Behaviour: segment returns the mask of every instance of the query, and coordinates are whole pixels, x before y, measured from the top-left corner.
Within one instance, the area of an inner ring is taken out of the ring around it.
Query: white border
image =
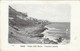
[[[25,2],[21,1],[15,1],[11,2],[5,1],[7,2],[1,2],[1,6],[0,4],[1,10],[1,19],[0,17],[1,23],[1,42],[2,50],[6,50],[4,51],[8,50],[12,51],[16,50],[19,51],[17,50],[22,51],[22,50],[25,51],[23,50],[28,51],[52,51],[50,50],[55,51],[59,51],[57,50],[64,51],[79,51],[80,49],[80,45],[79,47],[80,43],[80,36],[79,38],[80,34],[80,28],[79,30],[80,26],[80,22],[79,24],[80,16],[80,3],[77,1],[26,1],[28,2],[24,1]],[[8,35],[7,37],[8,33],[8,5],[11,4],[32,4],[30,3],[35,4],[50,4],[48,3],[55,4],[70,4],[71,6],[71,42],[69,44],[63,45],[59,45],[45,44],[13,44],[14,46],[13,48],[12,44],[9,44],[7,40],[8,40]],[[36,47],[23,47],[25,48],[19,46],[22,45],[26,45],[24,46],[31,45],[38,45],[45,46],[43,45],[55,46],[59,46],[57,47],[40,47],[42,48]]]

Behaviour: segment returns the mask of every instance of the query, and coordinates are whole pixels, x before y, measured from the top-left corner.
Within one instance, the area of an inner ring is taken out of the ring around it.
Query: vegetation
[[[17,11],[10,6],[9,6],[9,43],[15,43],[15,41],[17,42],[20,42],[20,43],[32,43],[33,42],[33,43],[42,43],[40,42],[40,39],[38,39],[39,38],[43,37],[45,35],[41,34],[44,30],[46,30],[46,28],[44,28],[45,27],[45,25],[47,25],[50,24],[50,22],[46,20],[38,20],[39,19],[33,18],[28,16],[27,14]],[[34,39],[34,38],[28,38],[28,37],[39,37],[37,39]],[[13,40],[11,40],[12,38]],[[10,37],[10,36],[12,36]],[[17,39],[15,40],[15,39]],[[33,41],[31,42],[31,41]],[[29,40],[30,39],[30,40]],[[38,39],[38,40],[37,40]]]

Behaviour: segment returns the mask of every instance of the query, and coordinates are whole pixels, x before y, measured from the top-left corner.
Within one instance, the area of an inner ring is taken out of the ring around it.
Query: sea
[[[49,25],[44,26],[49,29],[47,30],[46,30],[43,32],[44,36],[44,38],[49,38],[49,40],[54,40],[60,38],[58,37],[62,37],[64,40],[59,44],[68,44],[70,41],[70,22],[55,22]]]

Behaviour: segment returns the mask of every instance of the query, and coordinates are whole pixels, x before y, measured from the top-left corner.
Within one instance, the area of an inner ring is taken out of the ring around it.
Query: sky
[[[31,17],[43,20],[47,20],[53,22],[70,22],[70,5],[66,4],[11,4],[10,6],[16,10],[24,13],[27,13],[28,16]]]

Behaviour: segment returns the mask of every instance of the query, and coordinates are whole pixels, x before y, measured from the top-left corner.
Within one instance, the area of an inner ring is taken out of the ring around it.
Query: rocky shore
[[[69,24],[64,23],[53,23],[49,21],[45,20],[39,20],[35,18],[31,17],[30,17],[26,14],[18,11],[14,9],[10,6],[9,7],[9,37],[8,35],[9,38],[8,39],[9,43],[14,44],[20,44],[18,43],[27,44],[58,44],[64,42],[65,39],[66,38],[70,39],[69,38],[69,33],[71,32],[67,33],[65,33],[66,31],[65,31],[67,27],[67,32],[68,32],[69,28],[69,26],[65,26]],[[51,27],[48,27],[49,24]],[[66,41],[65,42],[69,42],[67,41]],[[52,24],[54,25],[51,25]]]

